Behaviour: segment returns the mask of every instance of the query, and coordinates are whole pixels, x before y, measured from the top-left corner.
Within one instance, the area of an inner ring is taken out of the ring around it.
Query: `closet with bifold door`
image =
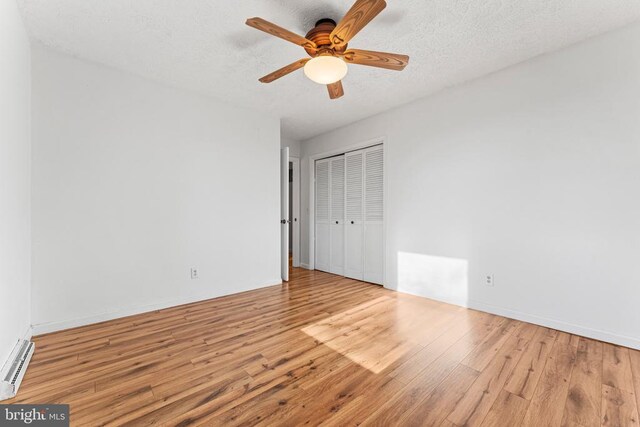
[[[315,166],[315,268],[327,272],[382,285],[383,279],[384,246],[383,187],[383,145],[371,147],[316,161]]]

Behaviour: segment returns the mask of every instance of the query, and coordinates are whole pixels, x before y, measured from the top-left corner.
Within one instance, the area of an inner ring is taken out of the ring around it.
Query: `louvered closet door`
[[[330,221],[329,225],[330,233],[330,266],[329,271],[334,274],[340,275],[344,275],[344,233],[345,201],[345,160],[344,156],[330,158]]]
[[[346,203],[345,208],[345,263],[344,276],[359,280],[363,280],[363,245],[364,241],[363,226],[363,190],[364,173],[363,169],[364,161],[362,150],[345,154],[346,175],[345,190],[345,199]]]
[[[330,205],[330,188],[329,177],[330,167],[329,160],[317,160],[315,166],[315,269],[329,272],[330,266],[330,234],[329,227]]]
[[[384,244],[383,240],[384,220],[383,214],[384,210],[383,203],[383,146],[376,146],[364,150],[364,261],[363,279],[368,282],[382,284],[383,280]]]

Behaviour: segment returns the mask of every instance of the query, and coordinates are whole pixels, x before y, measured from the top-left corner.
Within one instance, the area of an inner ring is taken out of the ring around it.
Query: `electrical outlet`
[[[487,274],[485,277],[485,282],[486,286],[494,287],[494,279],[493,274]]]
[[[190,269],[191,274],[191,279],[199,279],[198,272],[197,268],[194,267]]]

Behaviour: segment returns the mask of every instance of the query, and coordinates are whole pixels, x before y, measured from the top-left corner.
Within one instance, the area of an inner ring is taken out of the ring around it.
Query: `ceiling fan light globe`
[[[309,79],[319,84],[325,85],[334,83],[343,79],[347,73],[348,69],[347,64],[340,58],[333,56],[318,56],[308,61],[304,67],[304,73]]]

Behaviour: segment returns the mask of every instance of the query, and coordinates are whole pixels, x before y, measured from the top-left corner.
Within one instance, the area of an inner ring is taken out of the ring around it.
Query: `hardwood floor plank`
[[[411,358],[389,373],[389,375],[407,384],[410,382],[431,364],[452,347],[461,340],[465,341],[468,348],[472,349],[476,347],[492,332],[503,323],[504,319],[496,316],[487,316],[474,325],[469,325],[465,323],[461,323],[447,333],[440,336],[433,342],[417,353]]]
[[[466,358],[462,363],[478,371],[482,371],[494,358],[499,351],[499,350],[510,337],[509,331],[511,330],[516,321],[510,319],[506,319],[500,327],[496,329]]]
[[[397,394],[377,408],[372,413],[362,424],[364,426],[381,426],[394,425],[395,420],[399,419],[406,413],[415,409],[420,402],[422,397],[431,393],[437,386],[442,381],[454,370],[459,363],[461,359],[457,354],[444,354],[426,369]]]
[[[509,392],[530,401],[536,387],[549,354],[557,336],[557,332],[550,329],[539,327],[532,339],[530,344],[508,379],[504,388]]]
[[[534,427],[543,425],[548,426],[557,426],[561,425],[566,400],[569,388],[569,383],[575,360],[576,348],[570,344],[570,338],[569,334],[560,333],[548,357],[541,376],[536,387],[522,425]]]
[[[504,384],[521,357],[529,342],[516,336],[510,336],[495,356],[481,373],[448,417],[449,421],[462,426],[480,425],[503,389]]]
[[[633,393],[615,388],[605,384],[602,389],[602,426],[609,427],[636,427],[640,425],[638,419],[638,410],[636,406],[635,397]]]
[[[629,349],[619,346],[605,343],[603,347],[603,384],[607,385],[611,387],[630,392],[634,392],[634,386],[631,368],[631,363],[629,353]]]
[[[423,397],[430,394],[435,388],[453,372],[463,359],[481,344],[473,335],[465,335],[430,364],[408,383],[404,390],[380,406],[362,425],[377,425],[381,426],[391,424],[416,408],[420,403]]]
[[[520,425],[529,405],[529,401],[519,396],[513,394],[503,389],[500,393],[494,404],[482,423],[482,427],[492,427],[515,426]]]
[[[336,426],[345,426],[350,425],[354,426],[361,425],[371,414],[374,410],[384,404],[391,398],[399,393],[404,389],[405,384],[388,376],[388,380],[380,384],[375,387],[371,387],[362,394],[343,406],[339,411],[321,423],[321,425]]]
[[[601,418],[600,414],[602,398],[602,369],[603,357],[602,343],[584,338],[580,338],[577,349],[575,364],[572,373],[564,412],[563,425],[579,425],[584,427],[599,426]]]
[[[243,394],[250,378],[239,373],[234,372],[227,375],[193,388],[182,391],[161,400],[157,400],[149,404],[135,409],[109,421],[106,425],[111,426],[118,426],[129,424],[139,426],[148,426],[161,424],[168,421],[172,421],[177,416],[183,417],[187,416],[192,417],[195,412],[210,409],[209,404],[221,405],[226,401],[231,401]]]
[[[541,327],[533,324],[521,322],[514,331],[513,334],[518,337],[523,338],[529,341],[533,340],[534,336],[538,333]]]
[[[287,414],[281,409],[269,418],[264,420],[259,424],[267,426],[279,424],[298,425],[312,425],[339,418],[349,412],[349,408],[356,398],[371,392],[376,389],[389,391],[398,390],[399,383],[386,375],[374,375],[369,371],[358,366],[347,367],[343,372],[337,372],[325,383],[318,384],[305,395],[294,394],[291,398],[292,407],[296,409],[295,414],[290,410]],[[304,407],[305,411],[299,410]]]
[[[632,368],[632,373],[634,384],[635,390],[634,388],[636,400],[638,412],[640,413],[640,350],[634,350],[630,349],[629,351],[631,364]]]
[[[469,388],[476,380],[480,374],[478,371],[461,364],[459,364],[454,371],[429,394],[421,401],[417,404],[413,411],[406,413],[397,420],[399,424],[410,426],[436,425],[440,425],[453,410],[466,393]]]

